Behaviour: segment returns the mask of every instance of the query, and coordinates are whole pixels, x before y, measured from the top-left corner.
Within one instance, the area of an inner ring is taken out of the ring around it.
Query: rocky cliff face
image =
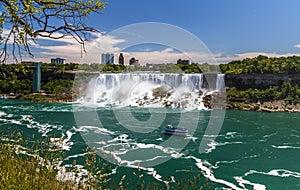
[[[278,86],[285,82],[289,81],[293,84],[300,84],[300,74],[226,74],[225,77],[225,85],[228,87],[235,87],[238,89],[244,90],[250,88],[262,89],[267,88],[271,86]]]

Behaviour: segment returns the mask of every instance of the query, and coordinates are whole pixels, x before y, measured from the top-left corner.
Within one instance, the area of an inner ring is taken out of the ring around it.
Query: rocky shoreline
[[[287,102],[289,101],[283,100],[270,101],[260,102],[248,102],[247,100],[243,99],[233,99],[227,98],[226,106],[226,110],[237,110],[246,111],[269,112],[283,112],[296,113],[300,113],[300,104],[292,105]],[[68,102],[73,102],[72,95],[67,93],[57,94],[36,93],[24,94],[14,94],[10,93],[12,94],[0,95],[0,99],[22,99],[31,101],[36,102],[55,102],[59,103]],[[211,108],[211,103],[212,97],[211,93],[210,95],[206,95],[203,99],[203,103],[205,107],[210,108]]]
[[[72,95],[67,93],[55,94],[38,93],[22,94],[16,94],[10,93],[12,94],[1,95],[0,97],[3,97],[0,99],[22,99],[31,101],[36,102],[55,102],[59,103],[68,102],[72,102]]]
[[[254,102],[247,103],[249,102],[235,102],[229,101],[228,100],[226,109],[231,110],[239,110],[248,111],[267,112],[283,112],[296,113],[300,113],[300,104],[296,104],[296,105],[289,104],[284,100],[277,100],[275,101],[271,101],[260,103],[262,102],[252,103]]]

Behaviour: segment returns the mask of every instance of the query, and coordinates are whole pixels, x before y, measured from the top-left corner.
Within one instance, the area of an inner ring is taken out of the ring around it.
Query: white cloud
[[[172,48],[167,48],[161,51],[141,52],[127,52],[123,53],[125,58],[127,61],[125,62],[128,62],[131,57],[134,57],[139,60],[140,64],[153,63],[155,64],[160,63],[176,63],[178,59],[183,59],[189,60],[192,62],[197,62],[201,63],[208,62],[216,62],[213,59],[212,55],[208,54],[209,53],[193,52],[174,52]]]
[[[14,36],[13,32],[12,34],[10,34],[11,30],[9,30],[6,28],[4,28],[1,34],[4,39],[7,39],[8,38],[7,42],[8,48],[9,50],[10,46],[11,45],[12,45],[14,41]],[[37,44],[32,40],[29,38],[28,37],[27,42],[31,47],[38,47],[38,44]],[[4,44],[0,44],[1,47]]]
[[[93,34],[95,38],[87,42],[86,43],[86,47],[87,53],[81,58],[81,47],[73,38],[69,38],[55,39],[56,42],[62,43],[62,45],[53,45],[49,46],[45,45],[39,45],[37,44],[34,46],[42,50],[39,54],[34,60],[39,61],[49,62],[51,57],[61,57],[66,58],[67,62],[86,63],[100,63],[100,57],[101,53],[107,53],[111,52],[115,53],[115,62],[118,63],[118,54],[122,49],[118,46],[126,40],[122,39],[119,39],[114,36],[99,34]],[[255,57],[259,55],[264,55],[270,57],[274,57],[291,56],[295,55],[300,56],[300,54],[295,54],[289,53],[283,54],[264,52],[249,52],[241,53],[233,55],[225,55],[221,53],[216,53],[213,55],[208,52],[181,52],[175,51],[171,48],[166,48],[160,51],[152,51],[143,47],[145,51],[141,52],[140,51],[132,52],[123,52],[125,59],[125,64],[128,64],[130,58],[134,57],[139,60],[140,64],[153,63],[166,63],[175,62],[179,59],[187,59],[193,62],[204,63],[227,63],[234,60],[241,60],[247,58],[251,58]],[[300,44],[294,46],[300,48]]]
[[[83,58],[76,62],[87,63],[100,63],[101,52],[102,53],[113,53],[120,52],[120,48],[117,45],[123,42],[125,42],[125,40],[116,38],[112,36],[106,35],[98,35],[96,39],[91,41],[86,44],[86,48],[87,52],[83,57]]]
[[[120,39],[116,39],[115,37],[107,35],[97,34],[93,33],[95,39],[91,40],[85,42],[85,47],[87,52],[85,55],[81,46],[74,38],[68,37],[63,38],[59,39],[46,39],[48,40],[57,42],[62,44],[60,45],[40,45],[36,44],[35,47],[42,51],[32,60],[37,61],[46,60],[46,62],[49,62],[51,58],[56,57],[60,57],[64,58],[69,62],[98,62],[100,57],[100,53],[112,52],[116,52],[120,50],[116,45],[123,42],[126,40]],[[42,58],[46,56],[48,58]],[[43,38],[38,38],[41,39]],[[33,59],[28,59],[31,60]]]
[[[293,45],[295,46],[293,47],[300,48],[300,44],[295,44],[297,45]]]

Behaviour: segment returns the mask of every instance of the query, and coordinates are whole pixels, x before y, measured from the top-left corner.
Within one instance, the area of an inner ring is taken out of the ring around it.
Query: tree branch
[[[1,0],[0,4],[5,11],[1,14],[0,21],[0,59],[1,63],[5,62],[9,57],[9,48],[11,48],[12,54],[16,62],[18,61],[17,57],[19,57],[22,61],[22,53],[33,56],[30,45],[31,41],[35,42],[37,37],[41,38],[60,39],[69,36],[73,37],[82,47],[83,52],[85,52],[85,42],[87,33],[96,31],[94,28],[85,26],[83,19],[92,13],[99,13],[105,7],[106,3],[104,3],[99,0],[89,0],[85,1],[77,0],[51,0],[53,1],[45,0]],[[8,30],[7,34],[4,33]],[[18,56],[16,54],[18,51]]]

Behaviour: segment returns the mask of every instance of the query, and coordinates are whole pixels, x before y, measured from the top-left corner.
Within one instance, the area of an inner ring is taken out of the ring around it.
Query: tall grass
[[[45,167],[47,166],[42,166],[36,158],[15,153],[15,148],[10,144],[1,144],[0,147],[0,189],[61,189],[75,189],[75,185],[70,182],[64,182],[56,180],[56,174],[55,170]]]
[[[112,167],[116,167],[99,158],[91,149],[86,149],[85,159],[83,168],[89,171],[83,175],[75,160],[72,165],[67,171],[73,173],[73,180],[67,179],[64,181],[57,180],[57,174],[60,168],[59,165],[63,159],[63,152],[58,150],[50,141],[46,139],[39,141],[39,140],[30,145],[27,140],[22,139],[21,133],[12,133],[5,135],[0,132],[0,189],[28,189],[32,190],[39,189],[92,189],[155,189],[210,189],[210,186],[206,179],[200,174],[195,174],[191,171],[186,173],[182,178],[170,180],[171,179],[162,179],[165,181],[170,181],[170,183],[166,183],[155,181],[138,167],[133,173],[127,173],[123,175],[112,175]]]

